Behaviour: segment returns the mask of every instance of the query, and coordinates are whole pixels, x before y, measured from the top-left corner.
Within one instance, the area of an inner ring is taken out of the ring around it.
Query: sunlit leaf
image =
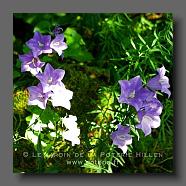
[[[84,43],[83,39],[80,34],[78,34],[74,28],[72,28],[68,27],[65,31],[64,33],[68,47],[65,51],[64,54],[64,55],[66,58],[69,57],[78,61],[82,62],[91,61],[93,58],[92,54],[89,52],[87,50],[85,46],[85,41]]]

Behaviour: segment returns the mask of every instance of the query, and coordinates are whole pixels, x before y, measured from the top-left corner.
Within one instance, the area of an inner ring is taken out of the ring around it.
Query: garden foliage
[[[14,172],[19,173],[130,173],[173,173],[173,142],[174,138],[172,77],[173,71],[173,21],[172,14],[166,13],[145,13],[137,14],[117,13],[83,14],[57,13],[46,14],[32,13],[15,13],[14,17],[13,62],[13,81],[14,85],[13,102],[14,117],[13,121],[13,138]]]

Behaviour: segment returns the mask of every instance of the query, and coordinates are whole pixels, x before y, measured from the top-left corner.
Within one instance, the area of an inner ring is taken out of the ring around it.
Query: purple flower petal
[[[43,53],[52,53],[52,49],[50,48],[51,36],[49,35],[44,36],[38,32],[35,32],[34,35],[34,37],[28,41],[26,43],[27,46],[32,50],[34,57],[38,56]]]
[[[149,87],[151,88],[149,89],[156,90],[161,90],[161,85],[159,81],[160,80],[160,76],[158,75],[154,77],[155,78],[150,79],[147,85]]]
[[[52,91],[58,87],[62,87],[64,86],[62,82],[60,81],[63,79],[65,72],[64,70],[60,69],[55,69],[49,64],[47,64],[43,73],[41,75],[41,73],[35,76],[40,80],[40,81],[43,87],[43,92],[45,93],[49,91]]]
[[[56,36],[60,34],[63,30],[60,26],[56,26],[53,31],[54,35]]]
[[[162,68],[157,69],[157,71],[160,76],[160,78],[164,77],[166,72],[166,70],[164,66],[160,67]]]
[[[40,61],[38,57],[34,57],[32,53],[30,51],[30,53],[22,55],[19,55],[19,58],[22,63],[21,66],[21,72],[29,71],[34,75],[39,74],[37,73],[42,72],[42,69],[41,69],[45,64],[45,63]]]
[[[140,76],[137,76],[128,81],[124,80],[120,80],[119,83],[121,87],[121,94],[118,101],[121,103],[125,103],[135,107],[136,110],[138,111],[143,105],[143,101],[147,99],[151,99],[154,95],[155,93],[147,89],[142,87],[142,82]]]
[[[150,89],[154,91],[159,90],[162,92],[166,93],[166,95],[167,93],[169,98],[171,94],[171,93],[169,89],[168,88],[170,87],[169,82],[169,80],[167,76],[165,76],[165,74],[166,70],[164,66],[160,68],[156,71],[158,71],[158,75],[151,79],[149,81],[147,84],[147,85]]]
[[[130,132],[130,128],[131,127],[127,126],[124,127],[120,124],[117,125],[119,131],[123,132],[124,133],[129,133]]]
[[[63,51],[63,50],[67,49],[67,45],[64,41],[63,43],[64,39],[64,35],[63,34],[60,34],[56,35],[56,36],[54,40],[53,39],[50,45],[51,48],[55,50],[58,54],[60,57],[62,55]]]
[[[120,124],[118,124],[118,130],[114,132],[111,133],[111,139],[113,140],[113,144],[118,146],[119,149],[120,147],[125,154],[127,150],[127,145],[131,144],[132,142],[132,136],[131,138],[130,134],[128,134],[130,131],[130,127],[126,126],[128,127],[125,127]]]
[[[157,116],[159,116],[162,112],[163,106],[159,100],[157,98],[153,97],[151,100],[145,101],[143,102],[143,106],[141,110],[142,111],[137,112],[139,113],[141,112],[143,113],[152,115]]]
[[[150,134],[151,134],[151,128],[152,118],[148,116],[143,116],[141,123],[141,128],[143,131],[145,135],[146,136]]]
[[[160,123],[161,121],[159,116],[155,116],[147,114],[143,115],[139,115],[138,113],[138,115],[140,122],[136,127],[137,128],[142,129],[145,135],[146,136],[150,134],[151,134],[151,128],[156,128],[160,126]]]
[[[31,105],[36,105],[40,107],[41,109],[45,109],[46,107],[47,101],[50,96],[51,96],[51,92],[43,93],[43,89],[41,84],[40,83],[36,86],[34,86],[28,87],[29,95],[29,99],[28,104]]]

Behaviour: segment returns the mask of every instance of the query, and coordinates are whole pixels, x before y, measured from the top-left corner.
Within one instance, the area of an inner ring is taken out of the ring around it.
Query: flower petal
[[[160,125],[161,121],[159,116],[154,116],[153,118],[153,122],[149,125],[151,125],[151,128],[158,128]]]
[[[118,146],[118,148],[120,148],[123,152],[124,155],[126,153],[128,148],[127,145],[123,145],[125,146]]]
[[[70,110],[71,106],[70,100],[72,99],[73,93],[73,92],[65,88],[63,88],[59,91],[55,91],[53,95],[51,96],[51,100],[52,104],[54,107],[61,106],[69,110]]]
[[[145,135],[146,136],[150,134],[151,134],[151,124],[153,121],[151,117],[149,116],[145,116],[147,115],[143,116],[141,123],[141,128],[143,131]]]

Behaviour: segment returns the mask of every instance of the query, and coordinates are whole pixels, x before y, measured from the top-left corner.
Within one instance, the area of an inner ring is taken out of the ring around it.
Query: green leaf
[[[24,43],[23,48],[23,53],[28,53],[30,50]]]
[[[50,30],[50,26],[51,26],[50,22],[43,20],[45,21],[40,21],[36,26],[35,25],[34,32],[37,31],[42,32],[40,33],[45,33],[49,31]]]
[[[142,38],[140,34],[137,34],[139,38],[142,42],[145,46],[146,44],[146,43],[144,39]]]
[[[138,131],[139,130],[136,130],[135,126],[131,125],[130,126],[131,130],[137,137],[139,141],[140,137]]]
[[[19,68],[21,67],[21,62],[18,58],[16,61],[16,67]]]
[[[53,60],[53,58],[52,57],[48,57],[46,54],[45,56],[41,57],[41,61],[44,62],[52,62]]]
[[[114,156],[113,157],[122,167],[123,165],[122,161],[118,158],[119,157]],[[124,161],[124,160],[123,159],[123,161]]]
[[[47,124],[51,121],[53,123],[57,122],[59,119],[60,118],[58,114],[50,108],[49,107],[44,110],[40,108],[37,106],[28,106],[27,110],[32,113],[40,116],[40,119],[42,123]]]
[[[154,39],[151,45],[152,48],[156,43],[158,41],[157,37],[156,39]]]
[[[136,70],[139,64],[139,61],[136,61],[135,63],[134,70]]]
[[[26,118],[27,123],[28,122],[30,122],[32,118],[32,115],[28,116]]]
[[[21,73],[18,71],[14,69],[13,72],[13,79],[15,79],[21,76]]]
[[[79,48],[80,49],[74,49],[72,48],[71,50],[69,49],[66,50],[64,54],[64,55],[67,59],[69,57],[78,61],[82,62],[91,61],[93,58],[91,54],[91,53],[88,52]]]
[[[45,163],[44,159],[43,150],[42,152],[41,138],[40,134],[39,133],[37,147],[37,151],[38,155],[37,155],[38,169],[39,172],[43,172]]]
[[[132,39],[132,38],[130,39],[131,45],[132,45],[135,50],[136,48],[135,44]]]
[[[45,109],[40,116],[41,121],[44,123],[49,123],[51,121],[54,123],[58,121],[59,119],[59,117],[57,113],[48,107],[48,108]]]
[[[101,167],[97,165],[96,165],[89,161],[85,161],[84,165],[82,165],[82,167],[95,170],[101,170]]]
[[[76,60],[81,62],[90,61],[94,58],[93,57],[91,53],[87,51],[87,50],[85,46],[85,41],[84,43],[83,39],[80,34],[77,33],[75,29],[69,27],[65,30],[64,34],[67,41],[68,48],[65,50],[64,55],[66,58],[68,57]]]
[[[94,110],[92,111],[86,113],[88,114],[92,114],[101,113],[101,110]]]
[[[37,106],[28,106],[27,109],[29,112],[39,115],[43,112],[43,109],[42,109]]]
[[[152,60],[149,58],[150,63],[154,71],[156,70],[156,68]]]

